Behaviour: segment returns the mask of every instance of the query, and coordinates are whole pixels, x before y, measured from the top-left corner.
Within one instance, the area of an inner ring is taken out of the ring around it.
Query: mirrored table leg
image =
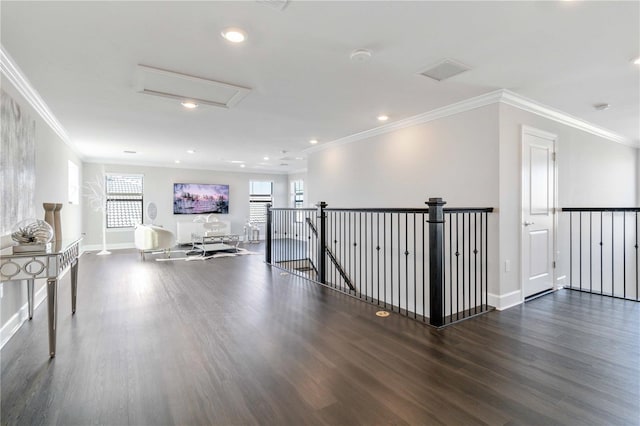
[[[57,318],[57,287],[58,281],[54,278],[49,278],[47,281],[47,299],[48,309],[49,341],[50,357],[55,357],[56,347]]]
[[[34,303],[34,279],[28,279],[27,282],[28,307],[28,312],[29,320],[33,319]]]
[[[72,310],[72,314],[75,314],[76,310],[77,288],[78,263],[77,259],[71,264],[71,294]]]

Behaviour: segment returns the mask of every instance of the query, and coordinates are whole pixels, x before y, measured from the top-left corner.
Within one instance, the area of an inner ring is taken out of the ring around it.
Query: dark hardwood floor
[[[134,251],[117,251],[110,256],[83,255],[80,261],[77,314],[71,317],[68,275],[60,284],[57,357],[48,358],[46,304],[37,309],[33,321],[26,323],[1,351],[1,424],[120,425],[201,424],[230,425],[260,424],[283,425],[330,424],[339,425],[410,424],[491,425],[595,425],[640,424],[640,304],[564,290],[505,311],[491,313],[439,331],[394,314],[387,318],[375,317],[376,308],[263,264],[263,257],[255,255],[188,262],[142,262]]]

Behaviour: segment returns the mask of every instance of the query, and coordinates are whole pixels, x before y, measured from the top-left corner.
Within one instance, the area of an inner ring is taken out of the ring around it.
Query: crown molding
[[[636,148],[640,148],[640,140],[632,140],[617,133],[596,125],[533,100],[503,88],[500,100],[500,102],[557,122],[586,132],[614,142]]]
[[[328,148],[350,143],[413,126],[426,123],[435,120],[499,102],[502,95],[502,90],[497,90],[436,109],[361,132],[357,133],[306,149],[302,152],[306,154],[324,150]]]
[[[171,169],[200,170],[204,171],[246,174],[265,175],[278,175],[287,176],[290,172],[282,170],[274,170],[258,168],[252,168],[248,166],[245,168],[221,166],[213,166],[216,167],[206,166],[181,164],[167,164],[162,162],[127,160],[119,160],[103,159],[90,157],[86,157],[82,161],[87,164],[95,164],[107,166],[132,166]]]
[[[574,128],[587,132],[611,141],[640,149],[640,141],[634,141],[619,134],[575,117],[505,89],[500,89],[478,96],[474,97],[439,108],[404,119],[368,130],[357,133],[306,149],[302,152],[306,154],[322,151],[328,148],[350,143],[413,126],[418,125],[493,104],[503,103]]]
[[[19,92],[31,106],[61,139],[66,144],[70,147],[72,151],[82,159],[82,156],[73,145],[65,129],[36,90],[31,84],[13,59],[2,45],[0,45],[0,71]]]

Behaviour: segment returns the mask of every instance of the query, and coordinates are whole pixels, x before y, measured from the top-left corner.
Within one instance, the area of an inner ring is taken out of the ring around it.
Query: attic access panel
[[[187,100],[193,101],[199,104],[219,107],[228,109],[236,105],[251,92],[251,89],[233,84],[198,77],[138,64],[138,92],[143,94],[174,99],[182,101]]]

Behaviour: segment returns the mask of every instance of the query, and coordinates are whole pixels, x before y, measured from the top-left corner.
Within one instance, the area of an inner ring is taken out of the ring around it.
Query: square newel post
[[[443,245],[444,223],[444,210],[443,206],[447,203],[440,198],[430,198],[426,203],[429,207],[429,281],[430,311],[429,316],[431,325],[438,327],[444,326],[444,317],[443,294],[444,289],[443,274],[443,265],[444,249]]]
[[[324,209],[327,207],[327,203],[323,202],[319,202],[315,205],[318,207],[318,217],[319,221],[318,236],[318,242],[319,246],[318,253],[318,278],[319,282],[326,284],[326,213]]]
[[[267,210],[266,226],[265,233],[266,234],[265,239],[266,243],[265,254],[265,261],[267,264],[271,264],[272,258],[272,213],[271,208],[272,206],[269,202],[266,206]]]

